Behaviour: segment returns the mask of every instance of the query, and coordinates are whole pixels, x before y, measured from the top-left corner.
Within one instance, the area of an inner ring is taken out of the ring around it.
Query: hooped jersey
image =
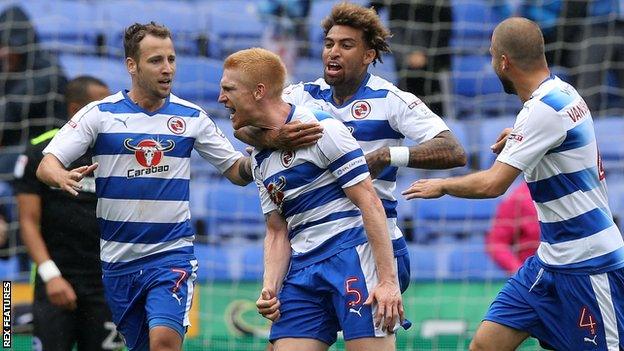
[[[584,100],[572,86],[551,75],[532,95],[518,115],[513,130],[497,160],[523,171],[533,200],[536,205],[541,231],[541,242],[537,252],[538,259],[548,267],[565,271],[596,274],[624,267],[624,243],[620,232],[614,223],[608,203],[605,176],[596,142],[591,114]]]
[[[343,250],[367,242],[360,210],[347,197],[343,189],[355,185],[370,176],[364,155],[358,144],[344,125],[323,111],[311,110],[302,106],[292,106],[287,122],[298,120],[304,122],[319,121],[324,128],[323,135],[315,145],[293,151],[284,151],[269,149],[255,150],[252,154],[252,163],[254,178],[259,189],[263,213],[278,211],[286,219],[292,251],[291,267],[295,270],[327,258]]]
[[[57,157],[66,167],[91,147],[94,161],[100,164],[95,172],[96,193],[98,201],[96,213],[101,231],[100,247],[103,272],[119,274],[161,263],[174,253],[192,256],[194,233],[190,222],[189,199],[190,155],[193,148],[223,174],[242,154],[234,150],[230,143],[203,110],[195,105],[170,94],[162,107],[153,112],[146,111],[133,102],[124,91],[85,106],[60,130],[44,151]]]
[[[434,113],[418,98],[412,94],[399,89],[391,83],[375,75],[368,74],[353,97],[341,105],[336,105],[333,99],[333,89],[321,78],[313,82],[291,85],[284,90],[283,99],[290,103],[324,111],[345,124],[364,152],[368,153],[385,146],[391,147],[403,145],[405,137],[419,144],[431,139],[448,128],[441,118]],[[383,204],[388,220],[388,228],[392,240],[403,236],[396,224],[397,212],[397,201],[393,194],[396,187],[397,167],[389,166],[383,170],[377,178],[373,180],[373,184]]]

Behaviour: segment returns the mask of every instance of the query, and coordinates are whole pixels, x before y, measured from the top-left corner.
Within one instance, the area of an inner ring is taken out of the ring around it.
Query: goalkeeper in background
[[[436,198],[445,194],[467,198],[490,198],[502,195],[520,173],[524,174],[540,220],[541,240],[536,255],[528,258],[518,272],[507,282],[490,307],[471,344],[471,350],[514,350],[529,336],[536,337],[545,348],[560,350],[624,350],[624,243],[620,232],[614,223],[608,204],[605,175],[596,143],[591,114],[584,100],[573,87],[550,73],[545,57],[543,36],[537,24],[525,18],[510,18],[498,25],[494,31],[491,45],[492,65],[507,93],[517,94],[524,104],[502,151],[490,169],[461,177],[442,179],[425,179],[416,181],[403,194],[408,198]]]
[[[104,297],[99,249],[100,232],[97,226],[96,209],[95,181],[93,177],[84,178],[77,198],[57,188],[50,187],[38,180],[35,175],[37,167],[43,156],[42,152],[59,129],[54,129],[32,139],[25,154],[19,158],[15,170],[16,180],[14,184],[19,211],[20,233],[32,260],[38,265],[38,273],[35,279],[35,288],[33,307],[34,343],[46,351],[70,351],[75,344],[78,351],[113,350],[123,347],[123,342],[119,339]],[[72,116],[85,105],[110,95],[108,88],[101,80],[88,76],[81,76],[68,82],[65,94],[68,116]],[[91,154],[87,153],[69,167],[74,168],[91,164]]]

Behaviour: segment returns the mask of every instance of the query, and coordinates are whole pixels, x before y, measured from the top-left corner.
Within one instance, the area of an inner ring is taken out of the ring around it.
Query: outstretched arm
[[[259,148],[269,148],[285,150],[292,150],[301,148],[315,144],[322,135],[323,128],[317,123],[303,123],[298,120],[294,121],[284,125],[279,129],[274,129],[266,130],[250,126],[241,128],[234,131],[235,137],[249,145]]]
[[[490,169],[470,174],[465,176],[442,179],[422,179],[412,183],[410,187],[402,193],[406,199],[423,198],[436,198],[446,194],[462,198],[493,198],[502,195],[509,187],[521,172],[520,170],[497,160]]]
[[[389,165],[400,166],[406,166],[411,168],[432,169],[443,169],[464,166],[467,161],[466,153],[463,148],[453,134],[448,130],[440,133],[433,138],[418,145],[407,148],[405,155],[397,154],[388,147],[383,147],[367,154],[366,158],[369,169],[373,178],[377,177],[380,172]],[[402,161],[398,158],[404,158]]]
[[[248,184],[253,180],[253,176],[251,166],[251,162],[250,157],[240,157],[231,167],[224,172],[224,176],[234,184],[244,186]]]
[[[36,174],[39,180],[51,186],[60,188],[75,196],[78,196],[78,191],[83,187],[79,183],[84,177],[86,175],[92,173],[98,166],[97,162],[91,165],[79,167],[69,171],[65,169],[65,168],[58,158],[52,154],[46,154],[43,158],[37,169]]]

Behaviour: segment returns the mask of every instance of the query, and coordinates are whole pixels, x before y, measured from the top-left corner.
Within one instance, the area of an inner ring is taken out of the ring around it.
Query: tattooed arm
[[[440,133],[433,138],[416,146],[409,147],[409,160],[408,167],[412,168],[431,169],[444,169],[463,166],[466,164],[467,158],[463,148],[452,133],[448,130]],[[390,154],[389,147],[383,147],[365,155],[373,179],[376,178],[383,169],[390,165]]]

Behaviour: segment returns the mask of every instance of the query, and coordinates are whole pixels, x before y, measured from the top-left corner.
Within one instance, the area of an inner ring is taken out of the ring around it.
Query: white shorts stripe
[[[189,316],[193,298],[194,292],[194,284],[197,276],[196,272],[198,268],[198,260],[191,260],[190,263],[192,268],[192,272],[190,276],[187,280],[187,297],[185,313],[184,312],[183,327],[187,327],[191,325]]]
[[[617,321],[611,295],[610,286],[607,273],[602,273],[604,274],[590,275],[590,278],[592,285],[600,310],[604,325],[607,348],[608,351],[619,351],[619,339]]]
[[[366,281],[366,287],[369,294],[371,293],[374,288],[379,284],[374,257],[369,243],[365,243],[360,245],[355,248],[358,254],[360,261],[360,265]],[[388,335],[388,333],[380,328],[374,327],[376,337],[384,337]],[[376,303],[372,305],[371,311],[373,322],[374,323],[378,307]],[[398,264],[396,258],[394,259],[395,271],[398,271]],[[393,329],[396,331],[400,326],[400,321],[398,321]],[[380,327],[384,324],[381,322]]]

